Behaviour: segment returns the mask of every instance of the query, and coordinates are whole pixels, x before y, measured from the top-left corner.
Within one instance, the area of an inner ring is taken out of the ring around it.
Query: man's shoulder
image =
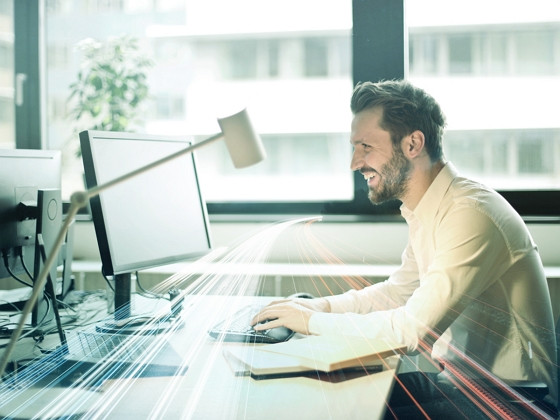
[[[473,179],[464,177],[457,176],[453,180],[447,192],[448,199],[454,201],[455,203],[460,202],[477,206],[483,206],[487,205],[492,206],[499,205],[503,206],[508,204],[502,196],[497,191]]]
[[[524,223],[519,215],[503,196],[493,189],[475,180],[463,177],[456,177],[451,184],[446,196],[445,205],[447,208],[443,210],[442,214],[453,215],[462,214],[465,218],[464,223],[473,222],[477,218],[480,222],[483,218],[489,223],[494,225],[500,230],[505,230],[509,231],[525,228]]]

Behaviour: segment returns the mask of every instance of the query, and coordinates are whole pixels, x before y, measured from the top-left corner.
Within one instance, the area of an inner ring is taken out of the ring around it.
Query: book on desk
[[[260,378],[297,375],[317,371],[327,373],[342,370],[357,370],[373,372],[383,370],[383,358],[404,353],[406,346],[384,339],[370,339],[362,337],[350,336],[320,335],[291,340],[281,343],[265,345],[241,346],[232,346],[224,349],[224,356],[236,375],[251,376]]]

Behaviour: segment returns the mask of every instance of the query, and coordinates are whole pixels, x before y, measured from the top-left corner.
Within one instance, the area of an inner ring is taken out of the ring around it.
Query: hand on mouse
[[[326,299],[309,299],[300,298],[296,299],[287,299],[275,301],[263,308],[253,319],[251,323],[255,330],[264,330],[282,326],[286,327],[296,332],[304,334],[309,334],[309,320],[315,311],[321,311],[330,310],[330,305]]]

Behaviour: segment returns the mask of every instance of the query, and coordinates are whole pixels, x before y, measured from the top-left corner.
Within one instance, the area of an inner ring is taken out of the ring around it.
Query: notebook
[[[385,339],[370,339],[362,337],[346,336],[322,335],[324,336],[313,336],[277,344],[258,346],[243,346],[229,347],[224,350],[224,356],[233,368],[236,375],[245,375],[249,374],[258,376],[294,374],[313,371],[330,372],[345,369],[375,370],[383,366],[383,359],[393,355],[402,354],[405,350],[405,346]]]

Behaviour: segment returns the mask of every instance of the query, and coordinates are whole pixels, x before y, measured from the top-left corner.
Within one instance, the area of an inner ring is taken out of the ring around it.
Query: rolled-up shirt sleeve
[[[509,255],[507,245],[500,231],[489,217],[472,206],[459,206],[453,209],[453,214],[443,218],[433,227],[438,246],[429,259],[430,263],[418,276],[413,250],[426,244],[409,244],[403,255],[403,263],[399,270],[386,281],[359,291],[353,290],[342,295],[328,298],[331,305],[331,313],[316,313],[310,318],[309,330],[314,334],[335,333],[373,337],[383,336],[406,345],[410,351],[418,350],[419,345],[426,345],[428,349],[457,317],[465,307],[503,273],[498,272]]]
[[[331,309],[330,313],[315,313],[310,320],[309,329],[311,334],[319,335],[327,333],[335,333],[353,335],[363,335],[366,330],[368,336],[374,336],[380,334],[383,329],[387,329],[383,322],[376,322],[375,319],[390,316],[391,311],[404,305],[418,286],[419,278],[417,266],[410,243],[403,253],[401,266],[385,281],[372,285],[361,290],[352,290],[340,295],[327,297]]]

